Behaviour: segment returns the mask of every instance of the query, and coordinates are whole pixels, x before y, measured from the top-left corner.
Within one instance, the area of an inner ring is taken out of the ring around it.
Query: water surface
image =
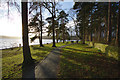
[[[18,39],[4,38],[0,38],[0,49],[3,49],[15,47],[19,47],[19,44],[23,45],[22,44],[22,39]],[[43,44],[52,43],[52,39],[44,39],[42,40]],[[39,44],[39,40],[37,38],[35,41],[31,43],[31,42],[29,39],[29,44],[32,45],[38,45]]]

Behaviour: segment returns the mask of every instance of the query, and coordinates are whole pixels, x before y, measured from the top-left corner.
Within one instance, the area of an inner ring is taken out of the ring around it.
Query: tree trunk
[[[55,28],[54,30],[55,26],[54,22],[55,12],[55,2],[54,0],[54,5],[52,5],[52,24],[53,36],[53,46],[51,47],[56,47],[55,42]]]
[[[57,38],[57,42],[58,44],[58,40]]]
[[[120,23],[117,23],[117,27],[116,34],[116,39],[115,43],[117,46],[118,42],[118,24]]]
[[[64,24],[63,27],[63,44],[65,41],[64,30]]]
[[[83,28],[83,44],[85,44],[85,27],[84,29],[85,25]]]
[[[92,40],[92,30],[90,36],[91,38],[91,42]]]
[[[23,45],[23,55],[24,59],[23,63],[28,64],[32,62],[32,59],[30,50],[29,43],[28,38],[29,40],[28,35],[28,13],[27,2],[22,2],[22,31]]]
[[[91,7],[91,13],[90,11],[91,17],[91,21],[90,30],[91,28],[90,37],[90,41],[92,41],[92,30],[93,32],[92,27],[92,17],[93,19],[92,14],[92,3],[90,7]]]
[[[85,44],[85,8],[84,10],[84,15],[83,26],[83,44]]]
[[[82,40],[83,42],[82,43],[85,44],[85,28],[84,28],[85,26],[83,25],[83,40]],[[84,23],[83,23],[84,24]]]
[[[120,64],[120,0],[119,2],[119,14],[118,12],[119,15],[118,24],[119,22],[118,27],[118,59],[119,63],[117,64]],[[119,67],[118,73],[119,71],[118,75],[120,75],[120,71],[119,73],[120,69]]]
[[[56,30],[56,38],[58,44],[58,30]]]
[[[102,31],[100,26],[100,33],[99,37],[100,35],[100,40],[98,41],[101,41],[101,33]]]
[[[119,2],[119,15],[118,24],[119,22],[118,27],[118,47],[120,47],[120,0]],[[120,51],[119,54],[120,56]]]
[[[87,33],[87,41],[89,41],[89,33]]]
[[[40,41],[40,47],[43,47],[42,40],[42,25],[43,27],[42,22],[42,12],[41,5],[43,4],[40,4],[40,21],[41,19],[40,24],[41,31],[41,35],[40,38],[41,36]]]
[[[115,41],[115,45],[118,45],[118,33],[119,21],[119,13],[118,11],[117,19],[117,23],[116,34]]]
[[[94,42],[96,42],[96,29],[95,27],[94,38]]]
[[[102,41],[101,40],[101,24],[99,27],[98,38],[98,42]]]
[[[91,32],[89,35],[89,41],[91,41]]]
[[[112,33],[111,24],[111,2],[109,2],[108,13],[108,26],[107,37],[107,41],[109,45],[111,41],[111,31]]]
[[[90,32],[90,41],[92,41],[93,40],[92,34],[93,34],[92,23],[91,23],[91,26],[90,26],[91,32]],[[91,18],[92,19],[92,18]],[[92,22],[92,21],[91,22]]]
[[[105,16],[104,18],[105,22],[104,31],[104,41],[106,41],[107,33],[106,35],[107,31],[106,33],[106,28],[108,25],[106,18]]]
[[[39,31],[39,37],[38,35],[39,40],[39,44],[41,47],[41,42],[40,33]]]

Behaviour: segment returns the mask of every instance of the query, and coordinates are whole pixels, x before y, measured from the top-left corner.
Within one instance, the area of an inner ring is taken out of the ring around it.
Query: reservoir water
[[[19,47],[19,44],[23,45],[22,44],[22,39],[18,39],[4,38],[0,38],[0,49],[3,49],[15,47]],[[29,39],[29,45],[38,45],[39,44],[39,40],[37,38],[35,41],[31,43]],[[52,39],[44,39],[42,40],[43,44],[52,43]]]

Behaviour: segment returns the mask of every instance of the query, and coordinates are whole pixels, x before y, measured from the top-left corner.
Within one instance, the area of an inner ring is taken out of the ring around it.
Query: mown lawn
[[[61,50],[61,54],[60,59],[61,57],[59,68],[58,74],[58,78],[114,78],[118,77],[118,61],[112,58],[107,56],[99,50],[95,48],[90,47],[86,44],[72,44],[74,45],[67,46]]]
[[[17,48],[15,48],[12,50],[10,49],[2,50],[2,78],[22,78],[22,66],[23,58],[22,47],[21,49]],[[30,47],[31,52],[32,56],[32,58],[36,60],[35,64],[36,62],[36,64],[44,59],[54,48],[53,49],[52,44],[45,44],[44,47],[39,47],[39,45],[35,45]],[[57,43],[56,46],[59,47],[65,45],[67,44],[66,43],[59,42],[61,43]],[[71,42],[67,43],[68,44],[71,44],[69,43]]]

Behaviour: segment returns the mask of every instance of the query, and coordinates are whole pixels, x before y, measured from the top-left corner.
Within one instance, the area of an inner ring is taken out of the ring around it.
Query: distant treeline
[[[4,38],[11,39],[20,39],[21,37],[8,36],[0,36],[0,39]],[[52,37],[50,36],[43,36],[43,39],[52,39]]]
[[[20,37],[8,36],[0,36],[0,39],[5,38],[6,38],[9,39],[7,38],[14,39],[20,39]]]

